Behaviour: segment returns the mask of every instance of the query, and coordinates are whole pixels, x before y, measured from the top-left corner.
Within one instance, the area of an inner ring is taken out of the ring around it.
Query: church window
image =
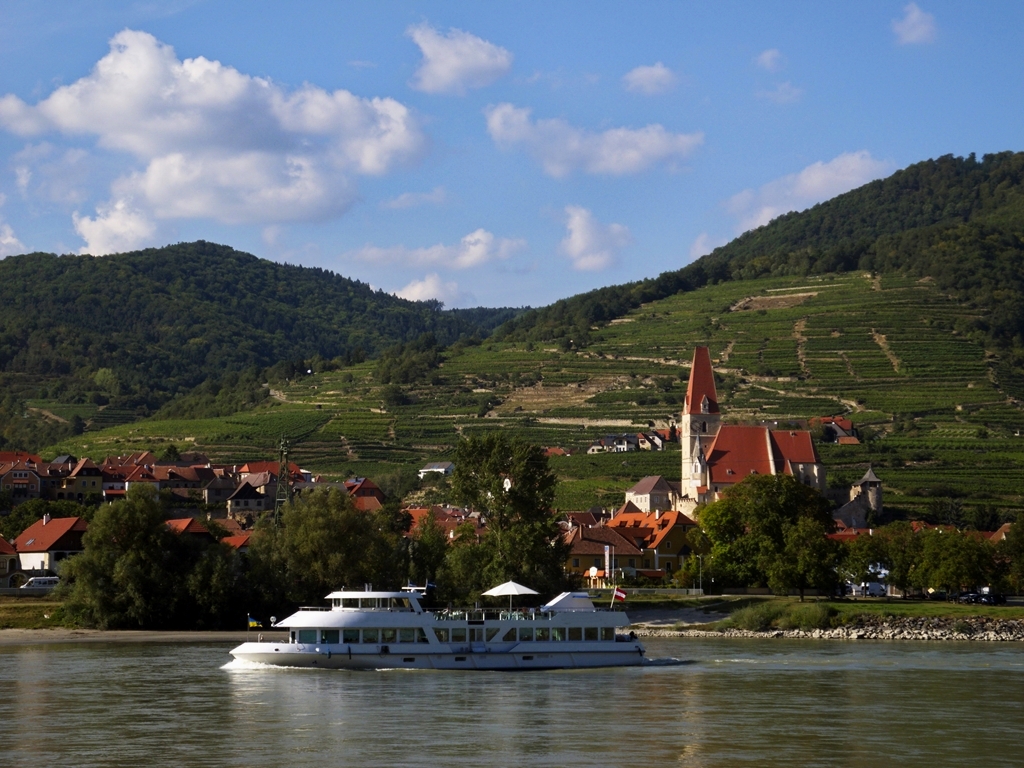
[[[702,423],[702,427],[701,431],[704,433],[707,433],[707,422],[705,421],[703,422]]]

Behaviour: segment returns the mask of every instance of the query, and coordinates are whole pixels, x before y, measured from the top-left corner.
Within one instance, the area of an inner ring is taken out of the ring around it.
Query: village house
[[[657,510],[644,512],[630,502],[626,502],[606,525],[632,541],[641,552],[641,558],[637,567],[638,574],[651,578],[669,577],[682,566],[689,551],[686,537],[689,531],[697,527],[697,523],[682,512]]]
[[[680,487],[678,483],[665,480],[661,475],[645,477],[625,492],[625,501],[632,504],[641,511],[646,512],[674,509],[680,496]]]
[[[454,463],[447,461],[441,462],[430,462],[418,471],[418,476],[421,481],[429,475],[438,474],[444,477],[452,475],[454,471]]]
[[[563,536],[563,540],[570,548],[565,567],[565,572],[583,579],[589,588],[603,588],[610,581],[609,574],[605,568],[605,547],[608,547],[608,563],[613,571],[621,570],[624,574],[635,575],[643,560],[643,553],[637,545],[614,529],[604,526],[587,527],[583,526],[572,526]]]
[[[83,551],[82,537],[87,529],[86,521],[78,517],[52,518],[47,514],[42,519],[35,522],[19,535],[14,542],[14,547],[17,552],[21,570],[31,575],[52,575],[60,562],[70,556]]]
[[[723,424],[708,347],[698,346],[695,350],[679,428],[681,445],[681,490],[677,510],[691,512],[697,504],[713,502],[729,487],[754,474],[787,474],[820,492],[826,488],[825,468],[818,455],[810,432],[803,430],[772,429],[766,426]]]
[[[17,551],[13,545],[6,540],[0,537],[0,587],[7,588],[16,586],[15,582],[15,574],[20,574],[19,562]]]

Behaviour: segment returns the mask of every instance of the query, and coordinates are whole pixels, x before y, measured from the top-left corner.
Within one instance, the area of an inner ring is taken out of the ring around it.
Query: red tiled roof
[[[641,550],[625,536],[610,528],[603,527],[593,528],[574,528],[566,534],[565,541],[570,547],[570,555],[575,556],[603,556],[605,545],[613,547],[615,557],[643,555]]]
[[[718,414],[719,412],[714,376],[708,348],[704,346],[699,346],[694,348],[694,354],[684,406],[684,412],[692,414],[701,414],[703,398],[707,398],[707,413]]]
[[[83,532],[87,530],[87,524],[82,518],[76,517],[54,518],[46,522],[38,520],[26,529],[15,541],[15,547],[18,552],[47,552],[66,534],[70,532]]]
[[[247,532],[226,537],[220,541],[236,549],[240,549],[248,546],[249,541],[251,534]]]
[[[801,430],[771,430],[771,439],[777,450],[777,471],[779,467],[778,457],[782,459],[783,467],[788,462],[809,464],[820,463],[820,459],[816,451],[810,431]],[[787,466],[784,471],[791,473],[791,469]]]
[[[16,554],[16,549],[4,538],[0,537],[0,555],[12,555]]]
[[[772,456],[769,451],[768,431],[765,427],[732,425],[723,425],[710,448],[707,459],[711,483],[724,484],[738,483],[751,474],[772,475]]]
[[[20,461],[37,464],[37,465],[42,463],[41,457],[24,451],[16,450],[14,451],[0,451],[0,464],[5,463],[16,463]]]
[[[857,437],[851,436],[841,436],[837,438],[837,443],[841,445],[859,445],[860,441]]]
[[[180,535],[184,533],[195,534],[205,534],[209,535],[209,531],[204,525],[194,518],[188,517],[189,518],[171,519],[166,521],[166,525],[175,533]]]

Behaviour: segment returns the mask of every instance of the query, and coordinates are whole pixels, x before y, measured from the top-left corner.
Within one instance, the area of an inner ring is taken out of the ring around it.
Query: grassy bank
[[[41,629],[63,627],[67,626],[65,621],[61,602],[48,597],[5,597],[0,597],[0,629]]]
[[[975,618],[1010,620],[1024,620],[1024,605],[1003,606],[964,605],[935,601],[867,599],[826,601],[822,600],[800,602],[794,598],[735,598],[707,606],[706,610],[729,614],[714,624],[714,628],[762,631],[773,629],[825,629],[851,625],[863,620],[886,620],[899,618],[946,619],[953,620]]]

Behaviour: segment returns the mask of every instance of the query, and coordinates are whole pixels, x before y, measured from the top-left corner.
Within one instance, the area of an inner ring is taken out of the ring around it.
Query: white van
[[[21,588],[42,589],[51,590],[57,586],[59,582],[59,577],[32,577],[27,580],[25,584],[21,585]]]

